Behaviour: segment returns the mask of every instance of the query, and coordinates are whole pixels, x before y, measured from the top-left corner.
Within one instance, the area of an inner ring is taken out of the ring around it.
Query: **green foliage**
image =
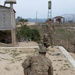
[[[65,32],[65,29],[61,29],[61,28],[56,31],[62,33]]]
[[[31,29],[31,40],[36,41],[40,40],[40,36],[39,32],[35,29]]]
[[[28,19],[25,19],[19,16],[18,15],[17,20],[20,22],[28,22]]]
[[[58,37],[64,40],[67,40],[65,39],[69,40],[73,37],[73,33],[72,32],[67,30],[63,28],[60,28],[56,29],[57,36],[58,35],[60,36]]]
[[[17,38],[20,40],[22,38],[25,40],[30,40],[31,39],[33,41],[39,41],[40,40],[40,36],[39,32],[35,29],[31,29],[27,26],[25,25],[23,26],[19,29],[17,31]]]
[[[28,19],[21,19],[18,21],[23,22],[28,22]]]

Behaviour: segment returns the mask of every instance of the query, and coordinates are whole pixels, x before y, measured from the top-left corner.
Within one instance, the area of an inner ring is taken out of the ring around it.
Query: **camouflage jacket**
[[[27,75],[53,75],[53,69],[51,61],[46,57],[41,55],[37,55],[37,56],[28,57],[22,64],[22,65],[24,69],[24,74]]]

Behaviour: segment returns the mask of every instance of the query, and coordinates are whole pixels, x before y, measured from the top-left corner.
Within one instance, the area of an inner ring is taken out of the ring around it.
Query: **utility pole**
[[[36,10],[36,24],[37,22],[37,16],[38,12]]]
[[[74,13],[73,15],[73,24],[74,22]]]

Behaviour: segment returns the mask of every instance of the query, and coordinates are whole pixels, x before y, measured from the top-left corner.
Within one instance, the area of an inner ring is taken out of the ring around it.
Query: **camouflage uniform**
[[[22,65],[24,69],[24,75],[53,75],[53,69],[51,61],[45,56],[47,51],[47,49],[42,45],[44,44],[39,44],[39,49],[40,47],[39,51],[39,55],[37,55],[31,56],[26,59],[25,60],[22,64]]]
[[[53,69],[51,61],[46,57],[41,55],[36,55],[38,56],[33,56],[26,59],[22,64],[22,65],[24,69],[24,75],[53,75]]]
[[[50,46],[49,42],[48,35],[45,33],[43,37],[43,44],[46,48]]]
[[[46,30],[46,31],[48,35],[51,46],[52,48],[53,46],[53,34],[55,30],[55,28],[51,19],[47,21]]]

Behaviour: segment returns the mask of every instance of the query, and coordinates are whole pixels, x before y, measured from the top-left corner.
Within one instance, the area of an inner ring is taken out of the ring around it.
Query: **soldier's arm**
[[[22,64],[22,66],[25,70],[26,69],[30,67],[30,58],[27,58],[27,60],[26,58]]]

